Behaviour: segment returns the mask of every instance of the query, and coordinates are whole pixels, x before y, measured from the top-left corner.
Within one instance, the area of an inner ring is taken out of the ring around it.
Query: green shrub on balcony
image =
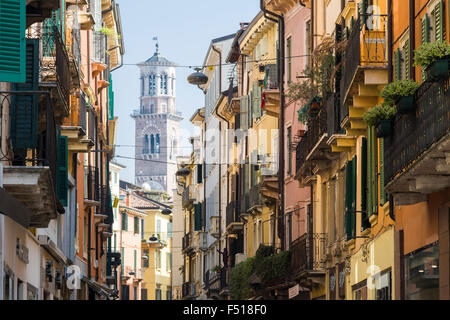
[[[364,120],[367,124],[369,126],[375,126],[382,120],[391,120],[395,117],[396,111],[396,107],[388,104],[386,103],[382,103],[384,104],[378,105],[368,110],[364,115]]]
[[[254,262],[255,258],[249,258],[244,261],[238,264],[232,269],[231,274],[231,286],[230,295],[233,300],[245,300],[249,298],[251,293],[251,288],[249,283],[249,279],[253,272],[254,266]]]
[[[450,59],[450,46],[444,42],[440,41],[436,41],[434,42],[428,42],[424,43],[415,51],[414,62],[414,66],[420,66],[424,68],[428,67],[435,61],[443,59]]]
[[[412,80],[408,79],[409,80],[398,80],[394,82],[388,84],[381,93],[381,96],[384,100],[385,104],[391,106],[397,103],[400,98],[414,95],[414,94],[419,87],[418,83]]]

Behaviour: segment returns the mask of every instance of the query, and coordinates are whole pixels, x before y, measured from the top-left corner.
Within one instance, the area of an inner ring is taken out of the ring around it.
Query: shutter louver
[[[352,238],[356,238],[356,202],[357,182],[357,157],[355,156],[352,161],[352,177],[351,181],[352,187],[352,193],[351,191],[352,196],[351,217],[351,230]]]
[[[38,140],[38,130],[37,126],[38,118],[38,99],[37,95],[14,95],[12,101],[10,108],[11,126],[11,138],[13,147],[25,149],[30,148],[37,148]],[[16,91],[31,91],[38,90],[39,58],[39,39],[27,39],[26,46],[26,63],[25,82],[14,84],[13,89]]]
[[[0,81],[22,83],[26,81],[26,41],[25,36],[26,14],[26,5],[25,0],[2,0],[0,3]]]
[[[68,138],[65,136],[58,136],[57,167],[57,180],[56,184],[57,188],[57,195],[59,200],[64,207],[68,206],[67,205],[68,193]]]
[[[410,73],[411,67],[410,58],[410,54],[409,39],[407,39],[403,47],[404,56],[405,72],[405,79],[410,79],[411,75]]]
[[[430,30],[429,22],[429,18],[428,14],[426,14],[423,19],[421,23],[421,43],[423,44],[427,42],[430,42],[430,35],[429,28]],[[426,79],[426,75],[425,70],[422,66],[421,74],[422,72],[422,81],[425,81]]]
[[[362,211],[361,218],[361,225],[362,231],[370,227],[369,216],[367,211],[368,183],[367,184],[369,173],[367,164],[368,160],[367,139],[363,138],[362,142],[361,153],[361,213]]]
[[[350,160],[347,164],[346,171],[346,204],[346,210],[345,214],[346,228],[347,241],[352,239],[352,185],[352,164],[353,164]]]
[[[395,64],[394,66],[395,70],[395,79],[396,81],[401,80],[401,53],[400,49],[397,49],[395,53],[395,58],[394,56]]]
[[[198,164],[197,167],[197,183],[202,183],[203,173],[203,168],[202,164]]]
[[[434,16],[435,34],[435,41],[443,41],[445,40],[444,35],[443,11],[444,11],[443,5],[443,1],[441,0],[436,6],[434,10],[435,12]]]

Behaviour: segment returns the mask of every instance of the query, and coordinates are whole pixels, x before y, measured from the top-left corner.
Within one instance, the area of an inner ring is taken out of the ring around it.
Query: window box
[[[400,114],[405,114],[414,111],[416,107],[414,95],[409,95],[411,96],[404,96],[399,99],[396,104],[397,110]]]
[[[449,65],[450,57],[446,57],[446,58],[438,60],[435,61],[430,64],[425,70],[427,80],[431,81],[436,82],[446,77],[448,77],[449,69]]]
[[[386,137],[391,135],[392,131],[392,120],[380,120],[375,129],[376,130],[376,134],[378,138]]]

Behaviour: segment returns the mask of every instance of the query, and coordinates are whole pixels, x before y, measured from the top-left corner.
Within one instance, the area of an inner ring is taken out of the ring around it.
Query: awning
[[[12,196],[4,189],[0,186],[0,213],[7,216],[28,230],[31,220],[32,215],[33,217],[33,212],[29,209],[21,202]]]
[[[89,286],[97,292],[97,294],[102,295],[109,299],[113,293],[114,293],[115,289],[112,289],[105,285],[97,282],[86,277],[83,277],[81,280],[87,283],[88,285]]]

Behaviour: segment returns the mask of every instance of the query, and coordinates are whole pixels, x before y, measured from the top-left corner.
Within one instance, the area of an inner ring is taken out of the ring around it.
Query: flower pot
[[[404,96],[399,99],[396,104],[397,110],[399,113],[404,114],[408,113],[415,110],[416,106],[415,102],[414,95],[409,95],[411,96]]]
[[[314,103],[311,103],[310,109],[313,110],[311,109],[318,110],[320,108],[320,104],[316,102],[312,102]]]
[[[425,70],[427,80],[429,80],[435,82],[439,81],[440,79],[448,77],[449,71],[449,58],[444,58],[446,59],[437,60],[431,63]]]
[[[375,131],[376,129],[376,134],[378,138],[386,137],[392,134],[392,120],[380,120],[380,121],[376,126]]]

